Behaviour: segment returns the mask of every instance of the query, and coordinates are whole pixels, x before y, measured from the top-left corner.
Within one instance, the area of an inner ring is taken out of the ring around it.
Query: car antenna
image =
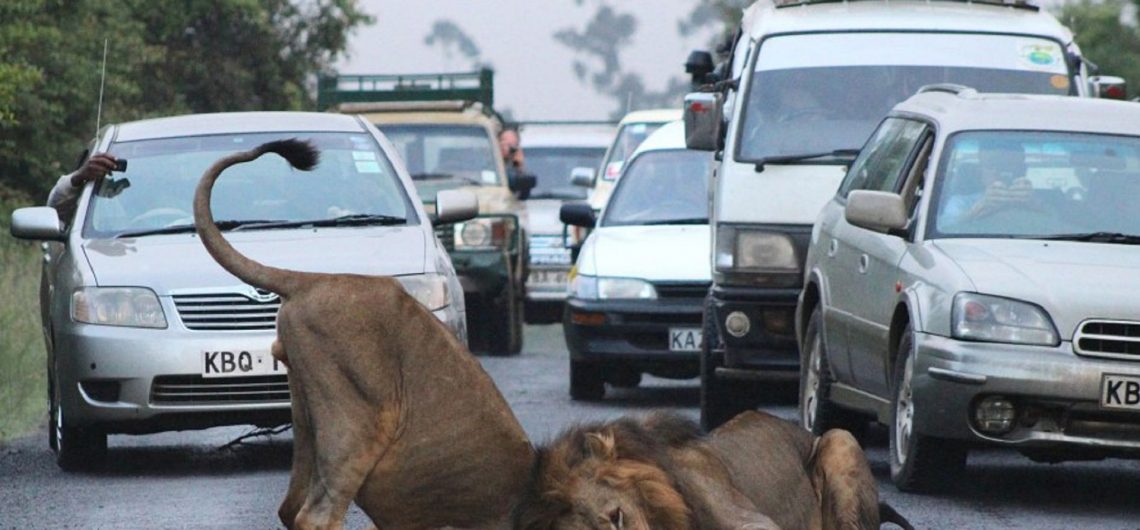
[[[94,137],[98,138],[99,131],[101,124],[101,112],[102,108],[106,73],[106,68],[108,45],[109,38],[105,38],[101,69],[101,74],[99,96],[97,108],[97,115],[95,133]]]

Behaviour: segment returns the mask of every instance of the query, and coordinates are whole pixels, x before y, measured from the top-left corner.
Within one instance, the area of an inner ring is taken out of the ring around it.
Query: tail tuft
[[[262,154],[267,153],[275,153],[286,159],[290,165],[299,170],[306,171],[313,169],[319,162],[319,152],[313,144],[308,141],[294,139],[280,140],[266,143],[258,147],[257,151]]]
[[[915,530],[911,523],[891,506],[885,502],[879,502],[880,519],[881,523],[892,523],[905,530]]]

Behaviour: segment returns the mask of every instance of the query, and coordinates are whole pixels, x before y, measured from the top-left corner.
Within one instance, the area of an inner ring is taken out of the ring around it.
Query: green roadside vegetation
[[[40,252],[38,244],[14,239],[9,234],[10,213],[13,208],[31,204],[27,199],[6,197],[0,192],[0,302],[0,400],[0,441],[32,431],[46,418],[47,407],[46,374],[46,351],[40,328],[38,293]]]

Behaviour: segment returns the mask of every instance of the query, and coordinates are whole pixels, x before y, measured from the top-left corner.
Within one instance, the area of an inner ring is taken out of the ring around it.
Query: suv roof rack
[[[427,102],[452,102],[465,108],[479,102],[484,113],[493,114],[493,70],[485,68],[475,72],[426,74],[378,75],[341,75],[321,76],[318,81],[318,110],[336,109],[343,104],[401,103],[410,105]]]
[[[939,83],[921,86],[915,94],[929,93],[936,92],[953,94],[962,97],[972,97],[978,94],[976,89],[964,85],[951,83]]]
[[[1034,11],[1040,11],[1040,7],[1029,2],[1029,0],[926,0],[929,2],[938,1],[995,6],[1000,6],[1009,7]],[[867,0],[771,0],[776,8],[811,5],[812,4],[843,3]]]

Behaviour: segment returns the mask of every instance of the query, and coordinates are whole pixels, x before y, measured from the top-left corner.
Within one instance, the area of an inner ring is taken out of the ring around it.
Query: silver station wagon
[[[818,432],[834,426],[859,430],[868,415],[889,426],[891,480],[902,490],[936,489],[951,484],[964,468],[969,448],[981,445],[1011,447],[1038,461],[1140,456],[1140,207],[1140,104],[1072,97],[983,94],[961,86],[936,84],[896,106],[875,131],[815,224],[806,261],[805,286],[796,311],[801,351],[801,415],[803,426]]]
[[[69,470],[96,464],[106,454],[108,433],[135,434],[242,424],[270,427],[290,422],[290,399],[286,370],[269,355],[279,300],[276,294],[252,289],[221,268],[208,254],[193,229],[192,196],[202,173],[217,159],[274,140],[293,138],[311,141],[321,152],[321,161],[311,173],[292,170],[284,159],[270,154],[225,171],[214,188],[212,209],[219,226],[240,252],[267,265],[301,271],[393,275],[461,339],[466,335],[463,295],[449,257],[438,242],[409,177],[390,144],[373,125],[356,117],[336,113],[278,113],[203,114],[126,123],[104,127],[91,148],[127,160],[127,169],[85,186],[71,227],[62,227],[53,207],[29,207],[13,212],[12,233],[19,238],[46,240],[41,295],[42,322],[47,345],[51,408],[50,443],[62,468]],[[477,210],[474,195],[449,191],[436,213],[443,221],[471,218]]]

